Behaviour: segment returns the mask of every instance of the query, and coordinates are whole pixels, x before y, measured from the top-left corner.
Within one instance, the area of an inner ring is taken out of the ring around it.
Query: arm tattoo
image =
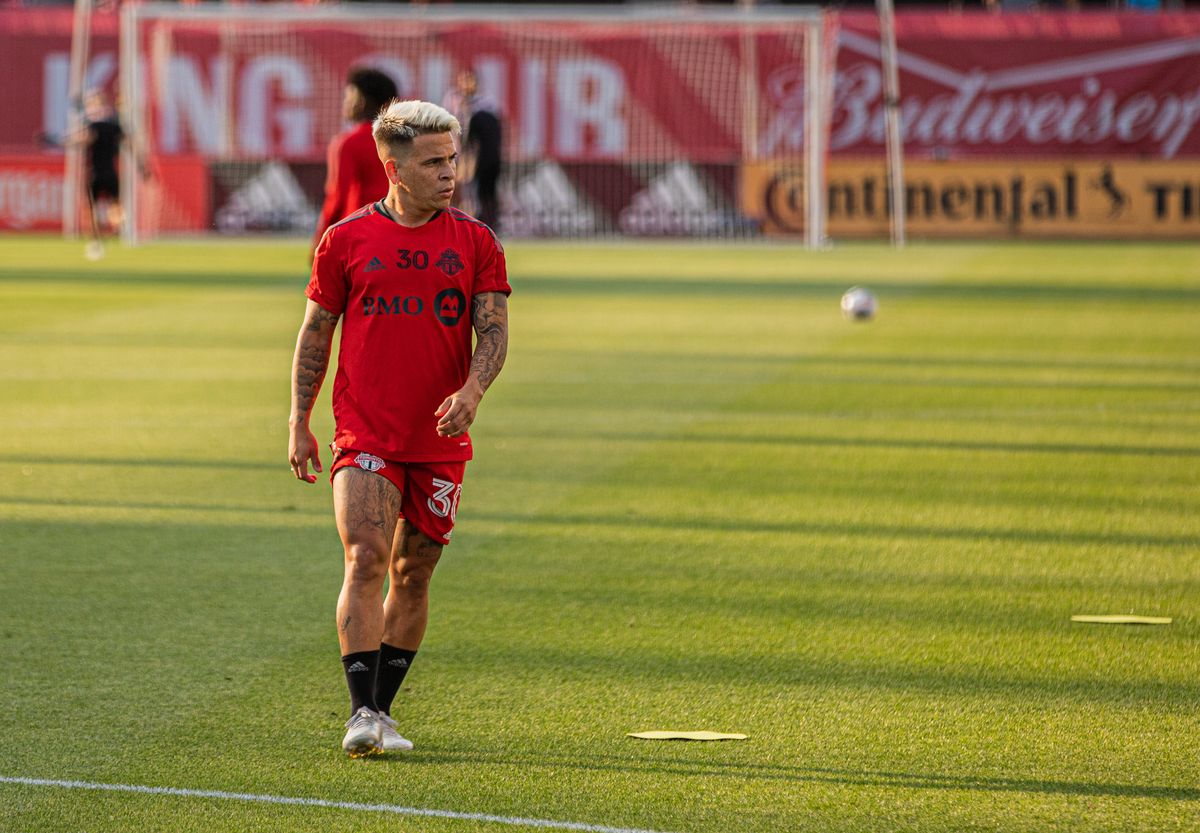
[[[292,419],[307,420],[317,396],[329,364],[332,338],[339,316],[315,305],[314,310],[307,316],[298,338],[292,373]]]
[[[337,322],[340,316],[327,310],[317,305],[315,309],[305,322],[305,328],[308,332],[319,333],[328,327],[330,331],[330,335],[332,335],[332,328],[336,327]]]
[[[503,367],[507,353],[508,327],[507,296],[499,292],[488,292],[474,296],[472,300],[472,323],[477,336],[477,341],[470,365],[471,372],[476,373],[482,390],[486,391]]]

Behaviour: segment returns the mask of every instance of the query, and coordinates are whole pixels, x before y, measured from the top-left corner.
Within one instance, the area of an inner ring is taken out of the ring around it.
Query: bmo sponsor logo
[[[456,288],[447,288],[438,293],[430,306],[418,295],[400,296],[365,296],[361,299],[363,316],[418,316],[430,309],[439,322],[448,327],[456,326],[466,310],[466,295]]]
[[[15,230],[53,230],[61,228],[63,204],[62,162],[13,163],[0,159],[0,228]]]

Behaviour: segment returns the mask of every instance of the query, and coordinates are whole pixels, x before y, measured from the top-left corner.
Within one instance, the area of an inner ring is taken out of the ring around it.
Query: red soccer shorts
[[[402,494],[401,516],[434,541],[446,544],[450,541],[462,488],[466,461],[422,463],[408,463],[388,461],[369,453],[350,449],[336,449],[330,472],[331,483],[337,471],[346,467],[353,467],[378,474],[392,483]]]

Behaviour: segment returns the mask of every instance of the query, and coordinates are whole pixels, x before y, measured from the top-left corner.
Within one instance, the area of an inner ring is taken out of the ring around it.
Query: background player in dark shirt
[[[88,164],[88,190],[92,235],[87,251],[90,258],[96,259],[103,254],[101,239],[102,233],[118,234],[124,219],[120,201],[118,160],[121,144],[125,137],[114,110],[104,93],[92,90],[84,101],[86,156]]]
[[[500,216],[497,188],[503,165],[502,148],[502,125],[499,106],[488,98],[479,94],[477,77],[472,70],[464,70],[458,75],[455,89],[446,97],[447,105],[465,127],[461,144],[463,158],[459,167],[459,179],[469,192],[460,196],[469,197],[465,204],[475,203],[473,207],[479,219],[495,231],[499,231]]]
[[[375,69],[353,68],[348,75],[343,100],[343,117],[354,126],[332,138],[328,150],[325,198],[313,238],[313,249],[319,243],[327,228],[368,202],[382,198],[387,194],[389,183],[379,159],[371,131],[373,118],[397,96],[397,89],[390,77]]]
[[[449,205],[454,189],[458,122],[446,110],[425,101],[394,102],[375,120],[374,135],[390,185],[386,198],[364,207],[328,229],[316,250],[306,313],[293,361],[289,461],[296,478],[315,483],[308,464],[321,471],[317,442],[309,428],[310,414],[329,362],[332,336],[340,318],[343,324],[333,402],[336,425],[332,471],[335,517],[344,549],[344,579],[337,610],[338,634],[351,705],[343,747],[352,757],[413,746],[397,733],[389,709],[423,638],[428,621],[428,585],[452,529],[471,445],[469,433],[482,397],[503,366],[507,348],[507,278],[502,248],[487,226]],[[386,599],[380,602],[385,578],[391,582]]]

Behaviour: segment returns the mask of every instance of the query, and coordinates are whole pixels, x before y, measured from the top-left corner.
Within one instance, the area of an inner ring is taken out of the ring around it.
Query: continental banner
[[[1200,239],[1200,163],[1196,160],[1148,161],[1063,160],[907,162],[905,168],[905,200],[907,231],[914,236],[992,238]],[[888,237],[891,203],[883,161],[831,160],[827,173],[828,232],[831,237]],[[741,211],[761,222],[767,234],[799,234],[803,228],[801,168],[793,165],[765,163],[743,166],[740,184]]]

